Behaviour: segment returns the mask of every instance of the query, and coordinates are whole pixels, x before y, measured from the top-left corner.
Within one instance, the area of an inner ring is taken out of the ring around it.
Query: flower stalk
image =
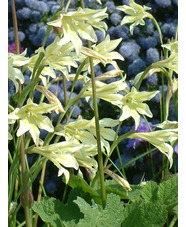
[[[18,31],[17,20],[16,13],[15,4],[14,0],[11,0],[12,11],[13,21],[14,30],[15,42],[15,50],[16,54],[19,54],[19,44]]]
[[[100,134],[99,119],[99,115],[97,103],[96,90],[95,79],[94,68],[93,61],[92,57],[89,57],[90,63],[91,74],[92,84],[93,100],[94,112],[95,116],[96,134],[97,140],[98,158],[98,163],[100,174],[101,189],[102,193],[102,204],[103,208],[105,207],[106,203],[106,192],[104,182],[104,177],[103,160],[101,148],[101,138]],[[91,44],[89,40],[88,43],[88,47],[91,48]]]
[[[46,161],[43,166],[41,174],[40,183],[38,194],[37,201],[39,202],[41,199],[42,189],[41,185],[43,185],[44,181],[45,172],[46,168]],[[36,212],[34,220],[34,225],[32,226],[37,227],[38,215]]]
[[[31,227],[30,210],[29,205],[30,207],[29,203],[28,186],[27,182],[26,169],[25,158],[24,141],[23,136],[21,136],[20,152],[21,158],[21,163],[22,177],[23,185],[24,201],[24,207],[26,223],[26,227]]]
[[[98,163],[100,174],[101,191],[102,193],[102,204],[103,208],[105,207],[106,203],[106,192],[104,182],[104,175],[103,160],[101,148],[101,138],[100,134],[99,119],[99,115],[97,103],[96,90],[95,79],[94,68],[93,61],[92,57],[89,57],[90,65],[91,76],[92,82],[93,101],[93,104],[95,117],[96,135],[97,139],[98,159]],[[88,48],[92,49],[91,48],[91,41],[87,40],[88,46]],[[84,2],[85,1],[81,0],[81,5],[83,9],[84,7]]]

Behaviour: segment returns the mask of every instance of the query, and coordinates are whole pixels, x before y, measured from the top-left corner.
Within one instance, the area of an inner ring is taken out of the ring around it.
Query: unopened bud
[[[57,35],[60,37],[63,35],[63,26],[59,27],[55,26],[53,26],[53,30],[56,34]],[[58,19],[60,18],[59,16]]]
[[[29,207],[31,207],[34,201],[34,198],[32,193],[29,189],[28,192],[28,197],[29,203]],[[22,192],[20,196],[20,201],[23,207],[24,207],[24,192]]]
[[[11,216],[14,212],[17,206],[17,203],[15,202],[11,202],[9,211],[8,216]]]
[[[85,168],[86,174],[87,177],[89,182],[91,182],[93,180],[94,176],[92,172],[89,168]]]

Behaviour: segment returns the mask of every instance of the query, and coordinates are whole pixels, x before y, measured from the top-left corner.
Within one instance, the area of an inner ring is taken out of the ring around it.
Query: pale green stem
[[[177,215],[176,217],[175,215],[171,222],[169,226],[170,227],[174,227],[176,222],[178,219]]]
[[[65,8],[65,11],[66,13],[68,9],[71,2],[71,0],[68,0],[67,4]]]
[[[154,17],[150,14],[149,13],[149,18],[153,21],[158,31],[160,37],[160,41],[163,46],[162,36],[163,38],[162,33],[160,27],[158,23]]]
[[[99,115],[97,102],[96,91],[95,77],[94,70],[93,60],[90,56],[90,63],[91,75],[92,83],[93,101],[94,111],[95,117],[96,135],[97,140],[98,158],[98,163],[100,174],[100,179],[102,195],[102,204],[103,208],[105,207],[106,203],[106,193],[104,181],[104,175],[103,160],[101,148],[101,139],[100,132],[99,119]],[[89,40],[88,43],[88,47],[91,48],[91,44]]]
[[[22,135],[21,137],[20,151],[21,159],[21,163],[22,177],[23,185],[24,201],[24,207],[26,222],[26,227],[31,227],[30,211],[29,204],[28,186],[27,181],[26,170],[25,157],[24,144],[24,140]]]
[[[93,100],[94,111],[95,117],[96,135],[97,140],[98,158],[98,165],[100,174],[100,178],[102,197],[102,204],[103,208],[105,207],[106,203],[106,193],[104,181],[104,175],[103,160],[101,148],[101,138],[100,134],[99,117],[98,107],[97,103],[96,90],[95,78],[94,69],[93,59],[90,57],[89,57],[91,73],[92,84]],[[87,41],[88,45],[88,48],[92,49],[91,48],[91,43],[88,39]],[[82,8],[84,8],[84,0],[80,0]]]
[[[110,153],[111,155],[117,145],[125,139],[135,131],[136,130],[132,130],[128,132],[121,136],[115,140],[114,141],[112,145],[111,144]],[[109,157],[106,157],[104,164],[104,166],[105,168],[109,159]]]
[[[66,78],[64,74],[62,75],[63,79],[63,85],[64,97],[64,101],[65,107],[67,104],[67,100],[68,102],[67,97],[67,93],[66,82]],[[68,120],[68,112],[67,110],[65,115],[66,119],[66,123]]]
[[[120,153],[118,146],[116,148],[118,156],[120,162],[120,166],[124,165],[123,164]],[[126,175],[124,169],[124,168],[122,168],[122,172],[126,179]]]
[[[120,121],[117,128],[115,135],[114,140],[112,144],[113,145],[115,142],[117,138],[119,130],[122,124],[122,122]],[[114,149],[110,150],[109,154],[106,158],[104,164],[104,169],[107,165],[107,161],[108,163],[109,158],[111,155]],[[111,146],[111,147],[112,147],[113,146]]]
[[[15,50],[16,54],[19,54],[19,44],[18,31],[17,20],[16,13],[15,4],[14,0],[11,0],[12,13],[13,19],[14,32],[15,40]]]
[[[43,166],[41,176],[39,184],[40,183],[38,194],[37,201],[38,203],[41,199],[42,189],[41,185],[43,185],[44,181],[45,172],[46,168],[46,161]],[[34,223],[34,227],[37,227],[38,215],[39,214],[35,213]]]
[[[149,124],[145,115],[143,113],[143,117],[150,131],[152,132],[152,130]]]
[[[177,26],[175,36],[175,40],[178,40],[178,24]]]
[[[61,0],[60,8],[64,7],[63,6],[64,0]]]

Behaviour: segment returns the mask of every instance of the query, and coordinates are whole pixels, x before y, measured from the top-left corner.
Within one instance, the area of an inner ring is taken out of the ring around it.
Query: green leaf
[[[107,193],[113,193],[120,196],[120,199],[129,199],[129,198],[126,193],[125,189],[119,184],[115,181],[113,180],[106,180],[105,183],[105,188]]]
[[[98,205],[93,202],[92,206],[85,202],[82,198],[78,197],[78,198],[75,202],[79,207],[81,212],[84,213],[84,219],[80,220],[77,226],[84,227],[108,227],[112,226],[116,227],[120,227],[123,220],[123,205],[121,201],[120,200],[119,196],[115,195],[111,193],[107,197],[106,206],[103,210],[102,206]]]
[[[131,201],[134,201],[138,199],[141,195],[142,190],[144,187],[145,186],[131,185],[130,185],[132,189],[133,190],[128,192],[128,196]]]
[[[78,187],[79,188],[86,193],[89,193],[92,197],[96,203],[101,204],[102,204],[102,201],[100,196],[93,188],[89,186],[85,180],[79,176],[71,175],[69,180],[68,185],[73,188],[73,189]]]
[[[172,178],[171,178],[168,180],[163,182],[159,185],[159,189],[157,194],[158,194],[159,201],[163,204],[164,204],[168,206],[178,201],[178,178],[177,176]]]
[[[147,182],[143,189],[141,194],[143,198],[147,201],[149,201],[153,202],[157,201],[158,197],[157,198],[158,184],[157,186],[156,182],[150,181],[148,182]]]
[[[45,197],[39,202],[34,202],[33,207],[32,207],[34,211],[38,213],[38,214],[44,222],[52,226],[53,227],[61,227],[66,226],[71,227],[75,227],[79,219],[83,217],[82,216],[77,205],[73,203],[71,203],[64,205],[63,203],[56,199],[52,197],[51,198],[47,197]]]
[[[163,226],[163,225],[166,221],[167,216],[167,212],[166,210],[161,204],[149,202],[144,202],[142,201],[144,200],[140,199],[136,201],[127,206],[124,211],[124,220],[122,224],[123,227],[127,226],[128,227],[148,227],[146,226],[154,227],[158,227]]]

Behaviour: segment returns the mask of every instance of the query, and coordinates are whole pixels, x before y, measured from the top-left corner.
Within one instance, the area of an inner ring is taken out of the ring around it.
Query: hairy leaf
[[[119,196],[115,195],[111,193],[107,196],[107,200],[105,209],[102,208],[102,206],[98,205],[93,202],[92,206],[87,203],[86,201],[79,197],[78,198],[75,202],[79,207],[81,212],[84,213],[84,219],[80,220],[77,226],[86,227],[108,227],[112,226],[116,227],[120,227],[123,220],[123,205],[121,201],[120,200]]]
[[[89,193],[92,197],[96,203],[101,204],[102,202],[101,203],[101,198],[99,194],[91,187],[87,184],[85,180],[79,176],[71,175],[69,180],[68,185],[74,189],[75,188],[81,188],[85,193]]]
[[[157,201],[158,197],[157,199],[158,184],[157,186],[156,182],[150,181],[148,182],[147,182],[143,189],[141,194],[143,198],[147,201],[149,201],[153,202]]]
[[[38,213],[38,214],[45,223],[49,224],[53,227],[61,227],[66,226],[71,227],[75,227],[77,222],[82,216],[77,205],[73,203],[72,203],[65,205],[63,203],[56,199],[52,197],[51,198],[47,197],[45,197],[39,202],[34,202],[33,207],[32,207],[34,211]]]
[[[128,227],[145,227],[149,226],[154,227],[158,227],[163,226],[163,225],[166,221],[167,216],[167,212],[165,208],[161,205],[157,203],[147,202],[143,202],[143,200],[141,199],[139,199],[127,206],[124,211],[124,220],[122,224],[123,227],[127,226]]]
[[[160,202],[168,206],[178,201],[178,177],[173,177],[168,180],[163,182],[159,185],[158,196]]]

